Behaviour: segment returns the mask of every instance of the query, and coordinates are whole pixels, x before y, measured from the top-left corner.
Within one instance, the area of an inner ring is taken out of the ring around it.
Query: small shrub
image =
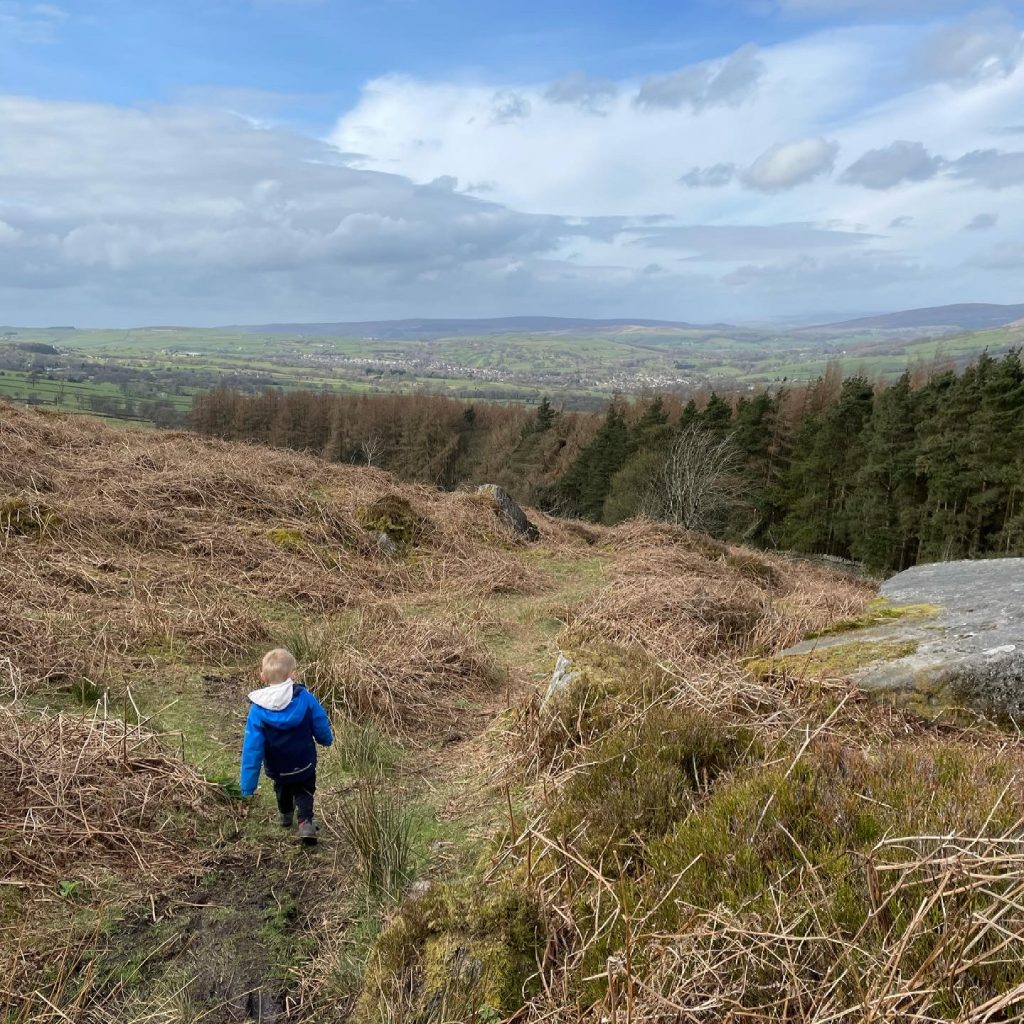
[[[740,910],[767,899],[770,886],[798,900],[805,885],[804,870],[814,869],[830,891],[836,920],[847,929],[861,924],[868,910],[868,890],[859,866],[881,839],[898,835],[945,835],[1000,836],[1024,817],[1024,791],[1009,785],[1021,767],[1010,759],[963,744],[894,744],[874,755],[832,741],[813,745],[789,771],[785,756],[773,766],[742,770],[716,788],[694,814],[647,848],[651,864],[668,877],[699,859],[683,880],[679,895],[688,903],[709,909],[722,904]]]
[[[557,694],[544,709],[539,722],[535,741],[539,763],[543,767],[552,766],[563,757],[580,747],[592,742],[614,726],[622,705],[628,698],[628,690],[620,680],[612,679],[595,680],[589,671],[578,673],[563,691]]]
[[[536,721],[536,731],[532,738],[539,766],[557,770],[580,749],[612,729],[625,719],[636,717],[639,709],[651,706],[663,696],[672,683],[663,668],[637,652],[624,653],[611,647],[596,646],[571,650],[572,680],[546,703]],[[567,630],[562,639],[574,639]]]
[[[579,752],[579,765],[559,792],[549,823],[555,834],[568,835],[585,823],[575,842],[577,849],[596,858],[605,855],[628,857],[637,854],[645,841],[664,834],[675,824],[689,815],[702,795],[710,791],[718,777],[760,753],[749,730],[730,727],[698,711],[654,708],[634,724],[609,732]]]

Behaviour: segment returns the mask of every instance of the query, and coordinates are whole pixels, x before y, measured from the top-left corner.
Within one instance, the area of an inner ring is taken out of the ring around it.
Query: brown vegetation
[[[520,1020],[580,1022],[798,1022],[942,1020],[970,1024],[1021,1019],[1024,1012],[1024,858],[1024,758],[1014,740],[995,726],[930,723],[853,691],[840,673],[746,672],[742,660],[863,610],[868,589],[815,568],[733,550],[709,564],[706,540],[697,537],[670,550],[637,548],[648,536],[641,530],[608,592],[587,605],[566,636],[578,653],[570,686],[522,719],[520,761],[536,774],[537,815],[503,853],[504,869],[547,907],[548,925],[535,982],[539,990]]]
[[[197,863],[194,847],[200,824],[222,813],[220,789],[162,747],[147,729],[129,726],[122,719],[80,718],[67,715],[29,717],[6,705],[0,708],[0,783],[5,797],[0,806],[0,877],[6,885],[55,885],[59,880],[99,884],[106,869],[158,880]]]
[[[430,595],[456,589],[463,595],[526,592],[538,584],[535,575],[516,557],[517,538],[494,517],[482,515],[475,496],[404,487],[401,500],[416,520],[398,559],[385,556],[378,548],[377,534],[387,527],[374,512],[396,498],[394,481],[386,474],[253,447],[205,441],[190,435],[114,431],[69,417],[45,416],[4,407],[0,424],[0,468],[5,506],[19,511],[0,521],[0,588],[18,598],[13,614],[0,628],[0,657],[9,657],[27,682],[61,677],[110,675],[157,648],[179,649],[209,661],[235,658],[269,639],[267,618],[291,607],[296,615],[323,615],[397,596]],[[26,529],[46,515],[46,530]],[[34,517],[23,510],[46,509]]]
[[[332,710],[357,770],[347,778],[330,836],[348,843],[342,868],[288,861],[264,834],[245,856],[245,886],[220,859],[209,874],[221,902],[186,897],[177,910],[195,933],[228,917],[236,939],[261,934],[256,962],[281,971],[272,994],[282,1019],[424,1022],[544,1021],[664,1024],[950,1021],[973,1024],[1024,1019],[1024,762],[1013,738],[988,723],[925,722],[855,691],[836,669],[750,671],[794,640],[859,616],[873,595],[870,585],[806,563],[732,546],[678,528],[639,521],[615,528],[567,523],[530,511],[542,538],[532,546],[511,533],[477,495],[399,484],[382,472],[181,434],[128,432],[0,406],[0,582],[11,601],[0,623],[0,780],[9,796],[0,812],[0,850],[3,968],[22,1020],[211,1019],[212,993],[253,1016],[251,991],[209,983],[199,1007],[165,1002],[155,1018],[145,981],[100,984],[92,975],[96,948],[119,950],[90,918],[84,933],[72,896],[96,886],[156,928],[173,879],[223,855],[224,792],[189,764],[127,696],[136,682],[199,676],[230,695],[188,710],[224,721],[232,771],[247,679],[262,644],[287,642],[304,662],[307,682]],[[429,891],[392,903],[421,856],[402,795],[447,759],[463,758],[463,794],[490,856],[433,854],[465,877],[435,875]],[[387,926],[359,940],[355,905],[337,897],[361,863],[367,901]],[[546,702],[538,694],[557,650],[569,654],[574,679]],[[281,899],[316,875],[324,888],[312,918]],[[520,702],[505,731],[462,739],[500,711],[506,689]],[[31,916],[68,922],[63,953],[45,963],[55,929],[25,930]],[[392,784],[385,744],[405,742],[413,768]],[[188,938],[168,925],[188,970]],[[273,986],[248,972],[262,999]],[[239,892],[257,909],[236,915]]]

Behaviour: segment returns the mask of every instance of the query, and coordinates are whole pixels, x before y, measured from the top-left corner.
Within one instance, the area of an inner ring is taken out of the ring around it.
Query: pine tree
[[[706,431],[720,438],[728,434],[732,426],[732,407],[714,391],[710,395],[708,404],[700,414],[699,419],[700,426]]]
[[[858,464],[849,500],[851,528],[850,550],[853,557],[876,569],[897,570],[907,567],[916,554],[917,542],[916,533],[923,482],[916,469],[916,404],[909,373],[904,373],[897,383],[877,396],[854,457]]]
[[[843,381],[837,401],[822,413],[809,416],[801,426],[792,451],[789,469],[784,487],[788,511],[782,526],[783,543],[803,551],[848,557],[851,525],[847,501],[850,482],[855,467],[854,454],[859,435],[872,409],[874,391],[866,378],[858,376]]]
[[[966,556],[969,546],[968,487],[966,465],[967,427],[981,400],[981,391],[976,368],[969,365],[959,377],[951,372],[941,374],[930,382],[921,395],[922,415],[918,422],[917,469],[928,480],[925,506],[922,511],[919,548],[915,561],[939,561]]]
[[[575,463],[561,481],[560,490],[562,496],[574,513],[587,518],[600,519],[612,478],[626,461],[628,432],[623,412],[618,403],[614,401],[608,408],[605,419],[591,443],[581,451]]]
[[[557,414],[551,405],[549,400],[545,395],[542,399],[537,408],[535,420],[535,430],[539,433],[543,433],[550,429],[553,424]]]
[[[777,440],[779,410],[777,400],[767,392],[761,392],[752,399],[744,397],[737,402],[734,418],[735,427],[732,433],[732,441],[740,453],[744,464],[743,476],[746,484],[747,498],[754,517],[746,532],[751,540],[764,540],[769,536],[773,525],[781,516],[776,493],[780,478],[781,464],[778,457]]]
[[[700,414],[696,404],[695,400],[691,398],[687,402],[683,410],[676,428],[680,434],[689,427],[693,425],[699,420]]]
[[[1006,544],[1003,535],[1010,516],[1011,492],[1016,489],[1020,480],[1018,473],[1024,404],[1024,371],[1018,351],[1012,351],[998,362],[984,357],[979,360],[981,403],[971,420],[965,462],[971,493],[968,503],[968,518],[971,528],[968,551],[972,557],[1000,550]]]
[[[672,432],[663,399],[659,395],[648,405],[632,427],[628,431],[625,461],[610,482],[601,518],[607,523],[614,524],[643,513],[652,484],[667,455]]]

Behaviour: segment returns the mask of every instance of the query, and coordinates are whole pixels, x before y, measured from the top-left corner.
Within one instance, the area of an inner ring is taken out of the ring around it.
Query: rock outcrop
[[[881,624],[806,641],[783,653],[783,657],[810,655],[819,658],[834,655],[834,662],[857,666],[848,674],[864,689],[903,695],[924,709],[938,710],[951,706],[966,706],[992,716],[1024,720],[1024,558],[1009,558],[920,565],[899,574],[882,584],[881,593],[886,602]],[[874,653],[885,650],[898,654],[890,660],[879,660]],[[857,659],[858,649],[867,656]]]
[[[515,532],[531,541],[539,539],[540,535],[539,530],[528,518],[522,509],[503,488],[494,484],[487,484],[479,486],[477,493],[487,497],[491,502],[498,517]]]

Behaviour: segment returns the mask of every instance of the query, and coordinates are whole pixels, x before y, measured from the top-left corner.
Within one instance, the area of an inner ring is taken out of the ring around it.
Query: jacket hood
[[[271,685],[251,691],[248,695],[250,701],[260,707],[270,711],[280,711],[286,708],[293,699],[294,689],[293,680],[288,679],[280,683]]]

